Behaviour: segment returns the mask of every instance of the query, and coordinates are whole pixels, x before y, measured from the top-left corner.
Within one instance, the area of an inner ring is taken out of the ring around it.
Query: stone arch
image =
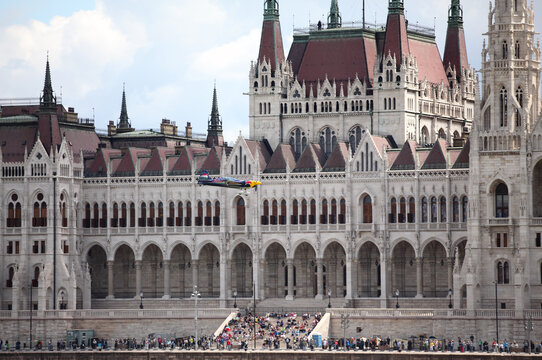
[[[194,259],[200,259],[202,251],[205,246],[210,244],[211,245],[217,248],[217,249],[220,248],[220,245],[214,242],[216,241],[212,240],[204,240],[199,244],[197,245],[193,256],[194,256]]]
[[[325,246],[323,254],[323,263],[326,268],[326,271],[324,285],[324,295],[330,289],[333,297],[342,297],[346,296],[346,252],[343,245],[338,240],[332,240]]]
[[[141,260],[141,273],[142,283],[141,290],[144,294],[145,298],[161,298],[164,294],[164,280],[163,257],[163,252],[157,245],[151,242],[143,249]]]
[[[448,244],[444,243],[446,242],[436,237],[431,237],[423,241],[420,247],[421,251],[421,254],[423,254],[428,246],[432,244],[430,243],[436,242],[442,246],[445,252],[445,256],[449,258],[449,251]]]
[[[379,297],[381,294],[381,275],[380,252],[377,245],[372,241],[367,241],[359,247],[356,266],[357,266],[357,282],[358,296],[363,297]]]
[[[135,258],[134,252],[130,246],[126,244],[121,244],[114,252],[113,276],[114,290],[114,296],[117,298],[132,298],[136,296]]]
[[[395,244],[392,251],[392,291],[399,290],[400,297],[414,297],[417,293],[417,277],[416,256],[414,248],[408,241],[402,240]]]
[[[286,281],[287,277],[286,270],[286,258],[287,256],[285,248],[278,241],[274,241],[267,246],[267,247],[264,251],[264,257],[265,261],[264,270],[264,284],[265,282],[264,293],[265,297],[275,298],[284,297],[286,294]]]
[[[314,249],[318,257],[324,258],[326,250],[334,243],[337,243],[341,248],[342,246],[343,250],[347,248],[347,245],[345,241],[340,239],[335,238],[331,238],[324,241],[323,241],[320,247],[320,252],[316,252],[316,249]],[[310,245],[314,248],[314,246]]]
[[[392,253],[399,244],[403,242],[407,243],[414,251],[415,255],[415,257],[417,257],[421,256],[418,252],[419,252],[419,248],[417,252],[417,245],[416,245],[413,240],[405,238],[406,237],[401,237],[391,242],[390,247]]]
[[[202,296],[203,297],[212,298],[216,298],[220,296],[220,273],[221,269],[220,258],[220,253],[217,247],[212,242],[208,242],[200,248],[198,259],[198,288]]]
[[[192,266],[192,256],[190,248],[186,244],[179,242],[174,244],[170,255],[170,278],[171,296],[174,298],[189,298],[193,290],[193,276],[194,272]]]
[[[232,290],[237,290],[237,297],[252,297],[253,295],[252,289],[253,275],[253,254],[251,248],[245,243],[241,241],[233,250],[230,258],[231,260],[231,286]]]
[[[303,297],[313,297],[317,294],[315,277],[316,271],[316,253],[312,245],[305,241],[303,241],[295,247],[294,256],[294,285],[293,283],[294,291],[294,296]]]
[[[88,265],[91,278],[91,298],[95,298],[98,299],[108,297],[108,282],[107,254],[104,247],[97,243],[95,243],[85,251],[86,259]]]
[[[447,261],[446,248],[439,240],[431,240],[423,249],[423,264],[422,273],[423,295],[426,297],[446,297],[448,293],[447,266]]]

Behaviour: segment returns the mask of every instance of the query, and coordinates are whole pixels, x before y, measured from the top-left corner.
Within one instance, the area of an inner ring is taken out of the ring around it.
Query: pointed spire
[[[123,92],[122,99],[121,112],[119,120],[118,128],[123,129],[125,129],[130,128],[129,117],[128,117],[126,101],[125,86],[125,84],[123,84]]]
[[[452,26],[463,27],[463,10],[460,4],[460,0],[452,0],[451,5],[449,11],[449,17],[448,22],[449,26]]]
[[[215,146],[222,146],[224,143],[223,139],[222,122],[219,112],[218,105],[217,97],[216,84],[215,84],[213,92],[212,111],[209,119],[208,124],[207,145],[210,147]]]
[[[264,15],[258,59],[260,65],[266,58],[271,65],[271,70],[274,71],[280,68],[281,63],[285,61],[284,49],[279,18],[279,5],[277,0],[265,0],[264,9]]]
[[[49,57],[47,54],[46,69],[44,86],[41,99],[40,100],[40,106],[43,108],[52,108],[56,110],[56,98],[53,91],[51,77],[50,66],[49,61]]]
[[[330,12],[328,18],[328,29],[340,28],[342,25],[342,18],[339,11],[338,0],[332,0],[331,3]]]
[[[399,14],[404,15],[404,1],[402,0],[389,0],[389,14]]]

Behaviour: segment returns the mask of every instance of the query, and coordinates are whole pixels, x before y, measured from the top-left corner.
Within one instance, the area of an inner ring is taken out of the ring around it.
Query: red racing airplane
[[[241,190],[245,190],[253,188],[256,190],[259,185],[262,183],[258,181],[248,180],[241,180],[230,177],[225,177],[211,178],[207,172],[203,172],[198,179],[198,185],[205,186],[212,186],[229,188]]]

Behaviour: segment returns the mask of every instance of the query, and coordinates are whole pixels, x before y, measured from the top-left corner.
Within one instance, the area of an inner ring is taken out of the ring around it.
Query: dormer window
[[[359,88],[356,88],[354,92],[354,95],[359,96],[361,95],[361,92]]]
[[[330,89],[326,89],[324,92],[323,96],[326,97],[330,97],[331,95],[331,94],[329,90]]]

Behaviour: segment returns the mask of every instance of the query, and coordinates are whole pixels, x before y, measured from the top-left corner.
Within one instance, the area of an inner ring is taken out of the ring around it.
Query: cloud
[[[29,78],[33,78],[32,83],[36,83],[35,78],[43,78],[46,52],[50,53],[51,64],[54,74],[61,74],[53,79],[53,85],[58,88],[60,84],[69,91],[71,97],[81,98],[101,86],[107,72],[118,70],[132,63],[137,50],[145,45],[145,32],[139,25],[133,24],[128,28],[120,29],[112,19],[99,4],[95,10],[79,11],[68,17],[56,16],[47,23],[34,20],[25,25],[13,25],[0,30],[0,71],[5,75],[2,90],[8,93],[19,91],[11,91]],[[63,69],[56,73],[54,69]]]
[[[211,73],[220,74],[223,79],[230,80],[245,80],[247,77],[250,61],[255,58],[258,50],[260,35],[260,29],[253,29],[246,35],[240,37],[232,42],[212,48],[202,52],[195,54],[192,63],[192,69],[199,74],[207,74]]]

